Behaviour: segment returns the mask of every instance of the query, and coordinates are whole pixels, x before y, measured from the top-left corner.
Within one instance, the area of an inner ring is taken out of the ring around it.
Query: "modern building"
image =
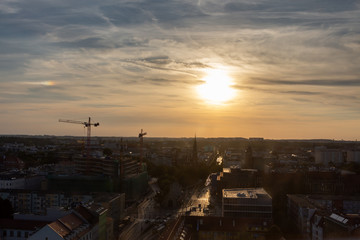
[[[270,195],[262,188],[240,188],[236,189],[223,189],[222,193],[222,216],[225,217],[248,218],[252,218],[268,220],[272,220],[272,199]]]

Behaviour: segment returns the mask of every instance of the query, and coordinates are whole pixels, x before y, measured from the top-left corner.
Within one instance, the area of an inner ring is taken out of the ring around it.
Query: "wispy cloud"
[[[335,86],[342,87],[340,86],[347,87],[355,87],[360,86],[360,79],[353,79],[333,80],[326,79],[322,80],[284,80],[264,79],[253,79],[250,81],[254,84],[273,85],[307,85],[312,86],[310,85],[317,86]]]
[[[143,111],[153,126],[184,126],[188,124],[188,129],[194,130],[191,125],[200,126],[202,122],[217,124],[221,121],[208,121],[209,116],[216,118],[216,111],[220,115],[228,116],[226,124],[210,128],[219,130],[225,126],[242,123],[252,130],[251,119],[256,119],[257,123],[274,127],[277,121],[271,116],[275,111],[283,122],[301,119],[306,114],[324,122],[336,118],[339,112],[344,118],[354,119],[359,108],[360,63],[360,3],[356,0],[308,0],[291,2],[283,0],[238,0],[203,0],[199,1],[181,0],[98,1],[14,0],[2,0],[0,4],[0,102],[2,109],[1,120],[9,122],[13,115],[23,114],[23,119],[34,119],[24,113],[20,113],[18,109],[31,109],[35,116],[37,108],[51,112],[52,116],[64,110],[67,114],[89,112],[101,115],[105,114],[111,119],[119,118],[119,112],[127,112],[123,122],[132,121]],[[204,75],[204,69],[224,67],[228,69],[239,95],[229,103],[227,111],[205,106],[194,90]],[[239,109],[247,113],[248,119],[241,115]],[[175,115],[174,119],[167,116],[168,111]],[[118,111],[106,113],[110,108]]]

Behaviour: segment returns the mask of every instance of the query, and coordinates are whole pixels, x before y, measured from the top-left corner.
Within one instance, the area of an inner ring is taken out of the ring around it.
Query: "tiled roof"
[[[59,235],[64,238],[64,237],[70,233],[70,230],[64,225],[60,222],[59,221],[55,221],[48,225],[51,228]]]
[[[92,214],[91,214],[90,210],[89,210],[84,207],[80,205],[75,208],[77,209],[75,209],[78,214],[88,222],[91,224],[93,224],[97,223],[98,219],[97,217],[96,217]]]
[[[80,218],[73,213],[71,213],[57,220],[60,222],[66,226],[66,227],[72,231],[77,228],[84,223]]]
[[[78,217],[75,213],[71,213],[55,221],[48,225],[50,228],[54,230],[57,234],[63,238],[64,238],[69,235],[74,234],[78,237],[83,235],[84,233],[88,231],[89,227],[88,223],[79,216]]]

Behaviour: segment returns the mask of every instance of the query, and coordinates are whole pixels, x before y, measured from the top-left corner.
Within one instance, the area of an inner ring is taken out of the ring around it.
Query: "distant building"
[[[315,163],[318,164],[322,164],[326,166],[329,166],[329,164],[339,165],[343,163],[344,161],[344,154],[342,150],[336,149],[328,149],[325,147],[319,147],[315,148]]]
[[[251,137],[250,136],[249,141],[264,141],[264,138],[256,137]]]
[[[250,218],[262,219],[267,220],[272,220],[272,199],[270,195],[262,188],[241,188],[237,189],[223,189],[222,200],[222,216],[225,217]]]
[[[212,190],[215,195],[222,196],[222,189],[241,188],[255,188],[261,186],[261,177],[257,169],[243,169],[234,166],[229,168],[224,168],[220,174],[216,176],[215,184],[212,184]]]
[[[360,163],[360,150],[348,150],[347,153],[347,162],[349,162]]]
[[[14,173],[16,174],[2,174],[0,177],[0,190],[3,189],[26,189],[37,190],[41,188],[41,182],[46,178],[43,176],[35,175],[31,176],[27,176],[24,174],[18,174]]]
[[[68,208],[77,204],[78,203],[82,203],[84,204],[93,201],[92,195],[88,194],[67,194],[63,192],[47,192],[33,191],[19,190],[15,191],[4,190],[0,192],[0,197],[3,199],[8,199],[12,205],[15,212],[27,214],[32,214],[47,215],[47,208],[61,207]]]
[[[243,169],[244,168],[250,168],[250,169],[254,168],[254,160],[252,154],[252,149],[250,145],[249,145],[246,150],[245,153],[245,161]]]
[[[125,156],[120,158],[120,176],[123,178],[141,172],[140,169],[141,166],[140,165],[138,161],[139,160],[131,157]]]
[[[223,160],[223,165],[228,168],[232,166],[237,166],[239,167],[244,163],[245,159],[245,152],[241,150],[233,148],[228,148],[225,152],[225,154]]]
[[[21,170],[25,168],[25,163],[19,158],[15,156],[8,156],[4,155],[1,159],[0,157],[0,167],[6,170]]]

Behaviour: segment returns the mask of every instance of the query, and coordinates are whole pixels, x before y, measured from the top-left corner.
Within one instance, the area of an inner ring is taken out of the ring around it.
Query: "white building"
[[[360,151],[358,150],[354,151],[347,151],[347,162],[351,162],[360,163]]]
[[[222,202],[222,216],[225,217],[253,218],[272,219],[272,199],[270,195],[262,188],[239,188],[235,189],[223,189],[222,194],[223,195]]]
[[[338,164],[342,164],[344,161],[344,155],[342,150],[334,149],[328,149],[325,147],[316,147],[315,150],[315,163],[318,164],[322,164],[328,167],[329,163],[332,163],[336,165]]]

